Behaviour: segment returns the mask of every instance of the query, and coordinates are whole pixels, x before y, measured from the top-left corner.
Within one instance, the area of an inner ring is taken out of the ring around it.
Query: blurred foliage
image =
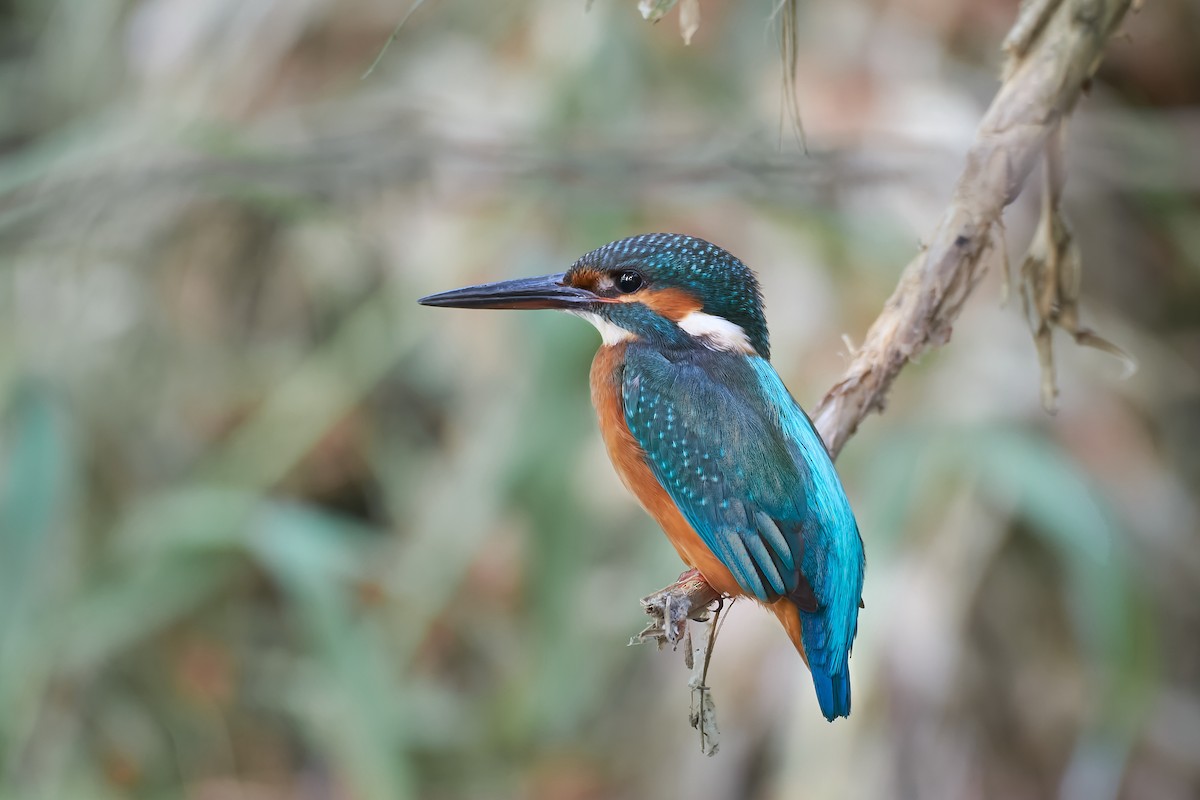
[[[854,661],[855,715],[831,727],[820,721],[804,669],[767,615],[733,608],[710,675],[725,728],[720,756],[704,760],[687,722],[686,674],[676,656],[623,646],[641,626],[636,598],[674,578],[681,565],[608,468],[590,413],[586,375],[596,334],[560,316],[436,312],[415,306],[416,296],[468,282],[552,271],[605,241],[648,230],[680,230],[721,242],[761,271],[779,368],[801,401],[811,405],[845,365],[843,334],[860,338],[945,199],[993,78],[1015,3],[796,3],[796,90],[810,153],[788,136],[773,5],[702,0],[703,24],[685,47],[673,25],[643,24],[634,2],[420,3],[368,79],[361,78],[407,8],[382,0],[6,0],[0,9],[0,798],[535,797],[1196,797],[1200,787],[1200,311],[1197,8],[1184,0],[1160,0],[1131,19],[1069,131],[1066,198],[1085,266],[1082,312],[1141,362],[1132,380],[1097,354],[1061,348],[1061,412],[1051,419],[1039,410],[1037,361],[1018,310],[998,308],[1000,276],[981,287],[947,347],[905,371],[885,415],[869,420],[840,463],[870,554],[865,609]],[[1007,218],[1013,253],[1023,251],[1037,217],[1035,190]]]

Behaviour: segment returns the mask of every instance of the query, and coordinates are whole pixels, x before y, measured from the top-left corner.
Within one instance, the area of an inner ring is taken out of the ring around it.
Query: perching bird
[[[421,298],[423,305],[466,308],[559,309],[587,319],[600,331],[603,341],[591,368],[592,397],[610,458],[625,485],[663,529],[683,560],[722,595],[752,597],[775,613],[810,669],[821,709],[828,720],[851,713],[848,660],[857,629],[865,562],[861,538],[845,492],[821,438],[771,365],[768,335],[757,277],[740,260],[716,245],[686,235],[648,234],[616,241],[584,255],[564,273],[469,287]]]

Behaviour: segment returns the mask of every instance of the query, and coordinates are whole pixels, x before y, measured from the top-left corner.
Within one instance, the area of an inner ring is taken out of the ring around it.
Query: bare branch
[[[982,121],[950,203],[925,249],[910,263],[842,380],[824,397],[813,418],[832,454],[836,455],[869,411],[882,409],[887,391],[902,367],[928,347],[945,343],[964,301],[982,274],[983,257],[1004,208],[1017,197],[1046,142],[1075,104],[1098,64],[1102,50],[1130,5],[1129,0],[1063,0],[1049,13],[1044,2],[1027,3],[1015,29],[1036,30],[1036,35],[1023,33],[1006,69],[1008,76]],[[1024,14],[1050,15],[1037,23],[1026,22]]]
[[[631,639],[630,645],[654,641],[661,647],[666,643],[674,647],[683,639],[686,632],[686,624],[689,619],[700,619],[707,616],[709,607],[720,598],[719,594],[709,586],[697,570],[693,569],[684,574],[672,585],[641,599],[644,612],[651,617],[651,622],[636,636]]]

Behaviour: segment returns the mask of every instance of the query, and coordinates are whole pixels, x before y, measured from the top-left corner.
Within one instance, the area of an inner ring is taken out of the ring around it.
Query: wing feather
[[[769,602],[794,592],[803,580],[800,568],[804,557],[803,522],[805,480],[780,428],[771,419],[764,406],[754,404],[752,392],[740,393],[710,375],[704,364],[687,361],[672,362],[659,352],[631,348],[626,360],[623,392],[626,420],[631,432],[646,453],[649,466],[703,541],[726,565],[743,590],[760,601]],[[754,380],[748,370],[741,378]]]

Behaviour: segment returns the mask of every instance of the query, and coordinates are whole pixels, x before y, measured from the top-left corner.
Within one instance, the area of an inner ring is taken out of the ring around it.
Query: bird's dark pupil
[[[618,289],[624,293],[629,293],[637,290],[642,284],[642,277],[636,272],[628,271],[620,273],[617,283]]]

